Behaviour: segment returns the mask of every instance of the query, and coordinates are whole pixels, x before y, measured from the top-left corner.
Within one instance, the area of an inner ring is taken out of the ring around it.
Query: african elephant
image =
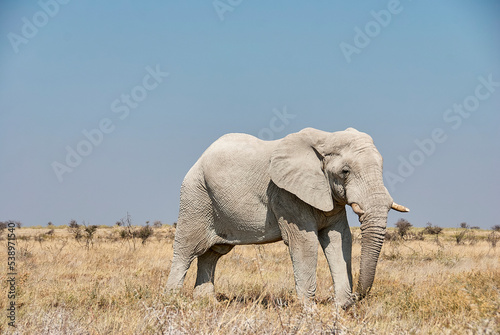
[[[297,296],[306,300],[314,296],[316,288],[316,274],[318,243],[323,248],[334,283],[336,303],[346,308],[365,296],[372,286],[379,254],[384,240],[388,212],[391,208],[403,212],[410,211],[405,207],[394,203],[383,183],[382,170],[382,159],[370,136],[352,128],[333,133],[307,128],[278,140],[264,141],[246,134],[227,134],[215,141],[202,155],[186,175],[181,187],[180,208],[175,237],[173,258],[166,289],[176,291],[180,289],[191,262],[198,257],[197,277],[194,292],[195,296],[214,294],[214,274],[218,259],[237,245],[270,243],[282,240],[288,246],[292,262]],[[361,225],[362,244],[359,280],[356,293],[352,294],[351,253],[351,234],[346,215],[345,205],[350,205],[359,218]]]

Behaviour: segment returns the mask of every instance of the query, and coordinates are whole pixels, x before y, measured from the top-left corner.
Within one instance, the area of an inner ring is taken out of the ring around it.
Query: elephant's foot
[[[207,282],[196,286],[193,292],[193,298],[196,299],[200,299],[207,298],[212,301],[216,301],[215,294],[214,286],[211,282]]]
[[[308,313],[313,313],[317,312],[317,305],[315,300],[314,297],[308,297],[310,298],[303,297],[299,297],[299,302],[302,308],[303,312]]]
[[[339,287],[340,288],[336,288],[335,293],[335,304],[337,308],[341,308],[345,310],[346,310],[354,304],[357,300],[357,295],[353,294],[350,288],[350,287],[343,288],[343,289]]]
[[[356,302],[360,300],[358,295],[355,293],[351,295],[350,296],[346,301],[339,301],[338,304],[339,305],[343,308],[342,309],[347,311],[349,309],[353,306],[354,306]]]

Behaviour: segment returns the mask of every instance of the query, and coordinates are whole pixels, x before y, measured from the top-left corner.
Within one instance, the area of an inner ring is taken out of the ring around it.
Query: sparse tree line
[[[417,233],[412,230],[413,225],[408,221],[402,218],[395,223],[396,228],[393,232],[387,231],[385,238],[388,241],[422,240],[425,239],[424,235],[429,235],[434,236],[435,240],[438,245],[441,245],[439,237],[443,230],[443,228],[428,222],[425,228]],[[460,229],[454,236],[457,245],[465,244],[474,245],[478,240],[475,231],[481,229],[477,226],[470,226],[465,222],[463,222],[459,225]],[[500,225],[495,225],[491,227],[492,232],[488,235],[486,240],[490,243],[492,247],[495,247],[500,240]]]
[[[163,227],[162,222],[157,220],[151,226],[148,220],[144,226],[133,226],[131,217],[127,212],[127,216],[115,222],[115,230],[118,229],[118,235],[112,234],[105,237],[98,237],[114,241],[122,241],[128,243],[130,247],[135,249],[139,240],[143,246],[151,237],[155,235],[155,230]],[[412,230],[413,226],[410,222],[402,218],[395,223],[395,230],[386,232],[385,241],[392,241],[424,240],[426,235],[433,236],[437,244],[441,245],[439,237],[444,229],[429,222],[424,229],[417,232]],[[67,230],[71,236],[73,238],[87,249],[93,247],[99,226],[95,225],[90,225],[84,221],[80,224],[75,220],[71,220],[68,225]],[[470,226],[463,221],[459,226],[460,230],[455,233],[454,237],[457,245],[474,245],[479,240],[476,235],[475,230],[481,229],[477,226]],[[46,240],[54,237],[55,227],[52,222],[48,222],[47,227],[49,230],[34,236],[34,240],[41,243]],[[500,223],[491,227],[491,232],[486,239],[494,248],[500,241]],[[10,221],[4,222],[0,221],[0,240]],[[174,239],[174,233],[172,229],[165,237],[168,241]],[[13,221],[17,228],[21,228],[23,224],[19,221]],[[175,221],[171,227],[176,228]],[[22,239],[28,237],[19,237]]]
[[[131,216],[127,213],[126,217],[121,219],[115,223],[115,227],[106,227],[107,230],[112,229],[110,233],[106,236],[101,235],[98,237],[97,232],[100,227],[96,225],[91,225],[84,221],[80,224],[75,220],[71,220],[67,226],[67,230],[70,236],[80,244],[87,249],[92,248],[97,240],[102,240],[119,241],[127,243],[130,247],[135,249],[138,242],[141,242],[141,245],[145,245],[150,238],[155,235],[155,230],[163,227],[162,222],[158,220],[153,222],[152,227],[148,220],[144,226],[133,226]],[[50,230],[34,235],[33,239],[40,243],[55,237],[55,227],[52,222],[48,222],[46,227]],[[164,237],[160,234],[156,234],[159,241],[162,237],[168,240],[173,239],[174,235],[173,230],[168,232]],[[6,229],[9,221],[5,222],[0,222],[0,240],[5,230]],[[30,236],[18,236],[18,239],[30,239]],[[14,221],[19,229],[22,225],[19,221]],[[175,227],[175,222],[173,226]]]

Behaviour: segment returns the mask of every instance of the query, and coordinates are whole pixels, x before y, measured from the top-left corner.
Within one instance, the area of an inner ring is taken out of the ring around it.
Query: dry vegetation
[[[315,307],[303,308],[295,299],[292,267],[286,247],[282,242],[269,245],[237,247],[219,261],[216,276],[217,302],[192,300],[196,266],[192,266],[187,276],[183,294],[176,296],[162,294],[162,288],[166,281],[172,256],[172,228],[154,228],[154,234],[144,244],[120,237],[120,227],[98,228],[92,244],[88,245],[82,240],[77,241],[68,230],[51,227],[52,233],[46,234],[50,229],[17,228],[18,291],[17,333],[22,334],[317,334],[500,334],[500,244],[494,248],[488,238],[490,231],[476,230],[472,236],[459,242],[455,239],[461,229],[446,229],[437,237],[424,234],[424,240],[415,239],[421,229],[410,228],[410,239],[394,239],[384,244],[374,285],[369,297],[347,312],[335,309],[331,299],[333,290],[326,260],[321,252],[318,267],[318,289]],[[358,229],[354,228],[354,276],[357,281],[360,248]],[[1,289],[6,293],[6,251],[0,254]],[[0,333],[11,333],[4,312],[0,318]],[[7,301],[6,294],[0,294],[0,308],[5,312]]]

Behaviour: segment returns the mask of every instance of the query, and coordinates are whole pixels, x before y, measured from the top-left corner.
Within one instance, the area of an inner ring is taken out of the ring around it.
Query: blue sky
[[[187,1],[68,1],[44,0],[38,1],[1,1],[0,15],[0,220],[20,220],[26,225],[67,224],[71,219],[110,226],[129,212],[135,225],[157,220],[170,224],[177,220],[179,189],[185,174],[203,152],[217,137],[230,132],[243,132],[266,138],[279,138],[308,126],[334,132],[352,126],[371,135],[383,156],[386,184],[395,200],[411,208],[409,214],[391,213],[387,225],[391,226],[402,216],[418,227],[427,223],[456,228],[462,221],[485,229],[500,223],[494,212],[500,199],[499,157],[500,135],[500,4],[495,1],[372,1],[368,2],[332,1]],[[80,160],[73,158],[71,168],[66,161],[69,149],[86,153]],[[94,145],[85,137],[84,132],[93,134]],[[349,214],[351,225],[359,225],[354,215]],[[68,168],[55,173],[54,164]]]

